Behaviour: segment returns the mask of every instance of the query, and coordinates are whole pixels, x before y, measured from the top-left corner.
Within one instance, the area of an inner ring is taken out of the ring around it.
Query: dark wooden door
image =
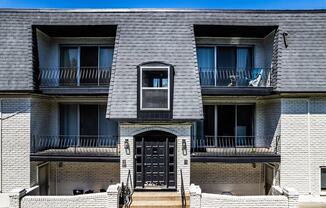
[[[175,180],[176,175],[175,170],[176,170],[175,163],[175,138],[148,138],[142,137],[136,139],[135,150],[135,182],[136,188],[153,189],[174,189],[176,185]]]

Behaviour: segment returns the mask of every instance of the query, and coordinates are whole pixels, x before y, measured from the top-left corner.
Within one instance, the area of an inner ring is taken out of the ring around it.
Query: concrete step
[[[148,208],[152,207],[159,208],[182,208],[181,200],[180,202],[172,201],[133,201],[131,205],[131,208]]]
[[[136,192],[133,194],[131,208],[139,208],[144,207],[144,208],[148,207],[159,208],[182,208],[182,205],[181,196],[180,192]],[[190,206],[189,204],[190,202],[190,197],[189,193],[186,193],[187,208],[191,207]]]
[[[133,195],[133,200],[145,200],[149,201],[158,200],[174,200],[178,201],[179,199],[181,202],[181,196],[180,192],[135,192]],[[186,200],[190,200],[190,196],[189,193],[186,193]]]

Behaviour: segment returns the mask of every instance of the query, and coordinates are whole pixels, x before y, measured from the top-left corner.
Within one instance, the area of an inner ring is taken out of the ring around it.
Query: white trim
[[[139,87],[140,93],[140,98],[139,96],[140,102],[140,110],[156,110],[169,111],[170,109],[170,83],[171,79],[170,72],[170,66],[141,66],[140,69],[140,84],[139,82],[140,88]],[[144,108],[142,99],[143,97],[143,89],[158,90],[168,90],[168,97],[167,101],[168,103],[168,107],[166,108]],[[143,84],[142,79],[143,75],[143,71],[161,71],[163,70],[167,70],[168,74],[168,86],[166,87],[143,87],[142,84]]]

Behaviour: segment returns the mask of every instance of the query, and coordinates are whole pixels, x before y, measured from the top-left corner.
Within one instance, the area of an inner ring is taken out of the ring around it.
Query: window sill
[[[326,189],[325,191],[321,191],[320,194],[320,196],[326,196]]]

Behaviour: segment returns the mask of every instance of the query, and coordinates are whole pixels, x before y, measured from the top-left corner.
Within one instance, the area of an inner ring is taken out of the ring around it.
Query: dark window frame
[[[174,67],[170,64],[169,64],[162,62],[146,62],[137,66],[137,119],[146,121],[147,120],[151,121],[172,120],[173,116],[173,104],[174,84],[174,75],[175,77]],[[140,94],[141,86],[141,67],[144,67],[142,66],[151,67],[162,67],[160,68],[168,67],[169,72],[170,76],[169,81],[169,90],[170,92],[168,96],[169,96],[169,110],[161,110],[163,109],[151,110],[141,109],[141,105],[140,101],[141,97]]]

